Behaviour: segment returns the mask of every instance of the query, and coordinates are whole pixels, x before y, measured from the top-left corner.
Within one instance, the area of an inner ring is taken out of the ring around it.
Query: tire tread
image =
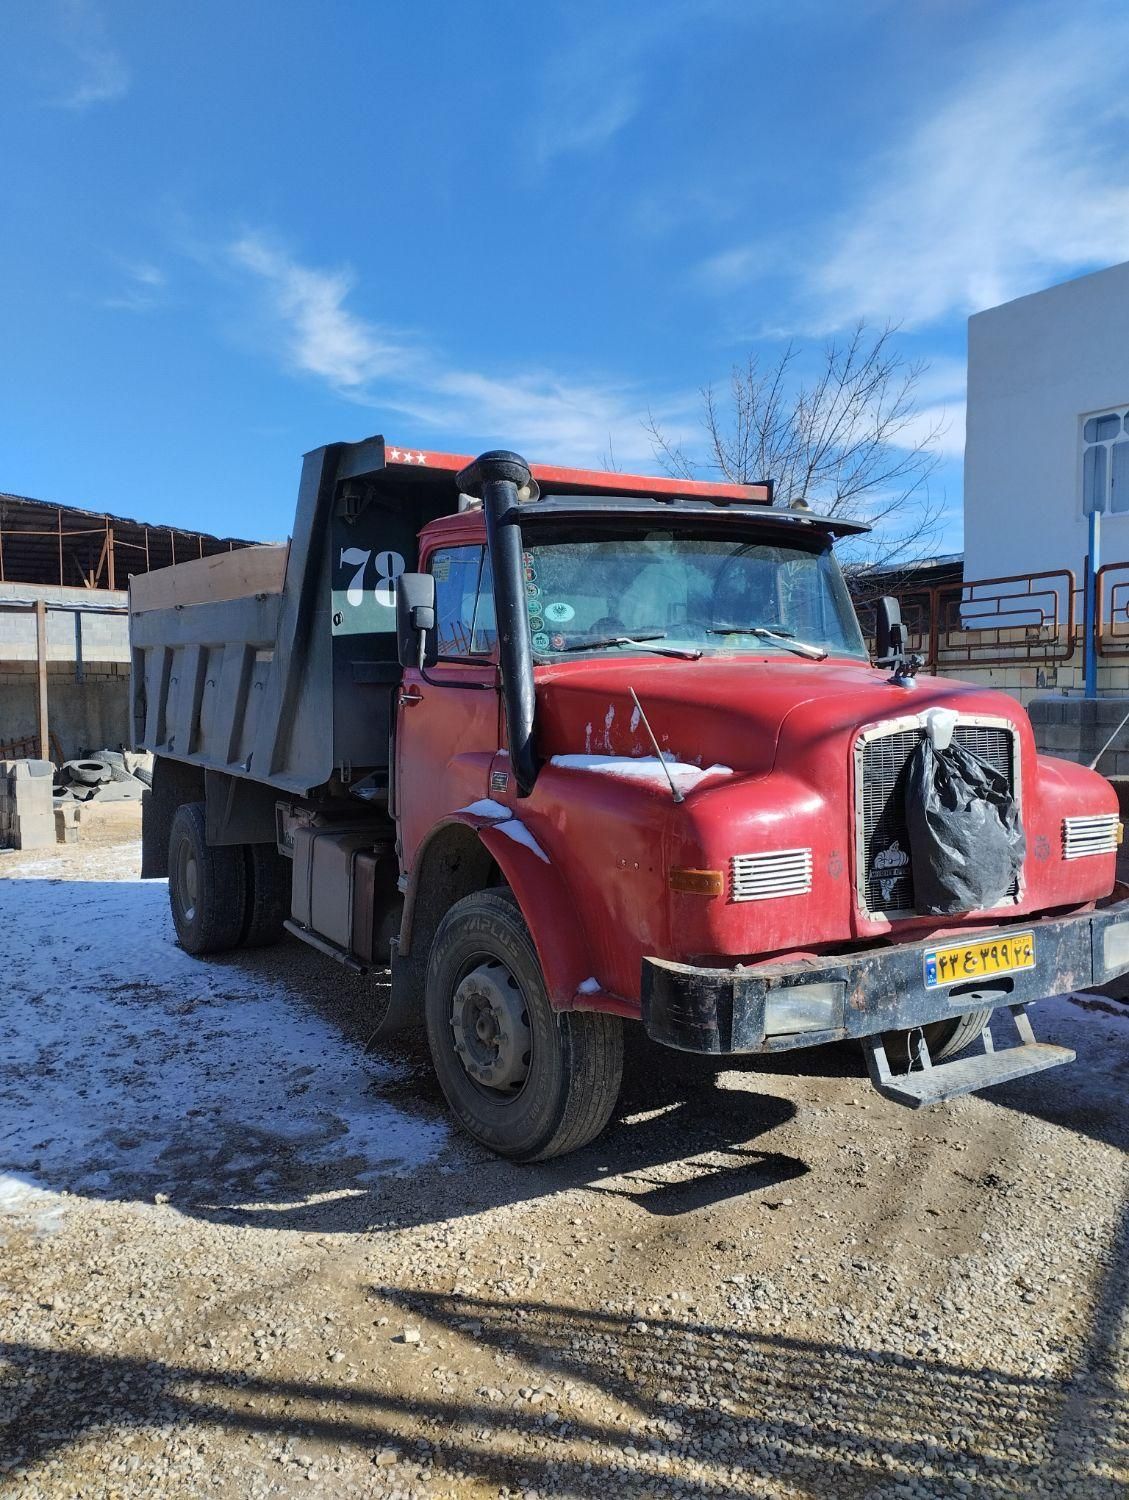
[[[207,843],[205,804],[199,801],[180,804],[173,818],[169,842],[169,887],[170,905],[180,945],[188,952],[200,956],[227,951],[238,945],[243,931],[247,888],[242,846],[212,846]],[[175,886],[177,865],[176,848],[183,837],[194,843],[198,870],[197,920],[191,928],[178,920]]]
[[[290,911],[291,882],[292,870],[290,860],[278,853],[275,844],[256,844],[243,845],[245,855],[246,909],[240,946],[251,948],[270,946],[280,941],[284,931],[283,924]]]
[[[623,1062],[622,1020],[618,1017],[598,1012],[563,1011],[554,1013],[560,1036],[564,1078],[559,1109],[555,1120],[536,1141],[502,1152],[496,1144],[492,1149],[523,1162],[543,1161],[581,1149],[595,1139],[607,1125],[619,1096]],[[464,898],[452,907],[439,926],[433,948],[433,958],[453,925],[473,915],[478,918],[494,915],[517,927],[523,945],[528,945],[530,961],[537,965],[536,950],[515,897],[508,888],[494,888]]]

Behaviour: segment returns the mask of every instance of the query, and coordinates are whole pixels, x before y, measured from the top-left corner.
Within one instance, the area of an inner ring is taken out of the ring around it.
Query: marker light
[[[670,870],[668,880],[670,889],[681,893],[700,895],[710,897],[723,895],[725,886],[724,874],[721,870],[696,869],[676,867]]]

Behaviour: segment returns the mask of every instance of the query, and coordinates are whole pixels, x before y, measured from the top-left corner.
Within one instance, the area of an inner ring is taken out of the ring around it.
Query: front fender
[[[500,804],[493,804],[488,812],[464,809],[444,819],[428,836],[427,844],[441,836],[443,830],[460,825],[473,831],[502,874],[514,896],[535,944],[551,1005],[556,1009],[601,1009],[636,1015],[639,1007],[605,991],[594,975],[592,954],[576,915],[576,904],[543,839],[541,827],[536,832]],[[414,878],[409,888],[405,916],[411,925],[418,885]]]
[[[484,820],[478,834],[507,881],[536,946],[549,998],[555,1009],[612,1009],[635,1015],[638,1009],[605,991],[593,972],[593,957],[576,916],[575,901],[546,849],[522,820],[513,817],[503,821]]]

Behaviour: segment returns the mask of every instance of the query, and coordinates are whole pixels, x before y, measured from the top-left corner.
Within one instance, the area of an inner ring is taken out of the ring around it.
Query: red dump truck
[[[157,757],[143,824],[143,875],[166,876],[179,943],[196,955],[278,940],[286,931],[354,970],[392,970],[379,1030],[424,1025],[442,1090],[462,1127],[499,1154],[539,1160],[582,1147],[606,1125],[619,1089],[625,1021],[672,1048],[709,1055],[775,1052],[850,1038],[861,1040],[875,1087],[915,1107],[1072,1060],[1069,1050],[1036,1042],[1025,1007],[1039,997],[1105,981],[1129,969],[1129,899],[1114,883],[1119,811],[1109,783],[1082,767],[1038,754],[1024,709],[1007,695],[915,672],[892,600],[880,606],[877,661],[869,654],[831,545],[859,527],[773,502],[771,485],[738,486],[529,465],[510,452],[463,458],[372,440],[321,447],[305,459],[292,541],[156,571],[130,582],[134,742]],[[1014,863],[988,897],[976,880],[992,861],[984,798],[944,799],[943,776],[958,752],[1007,811]],[[937,904],[934,851],[948,840],[972,849],[962,868],[977,894]],[[927,744],[939,798],[924,814],[908,790]],[[1010,1010],[1018,1043],[996,1051],[987,1019]],[[940,840],[922,845],[939,807]]]

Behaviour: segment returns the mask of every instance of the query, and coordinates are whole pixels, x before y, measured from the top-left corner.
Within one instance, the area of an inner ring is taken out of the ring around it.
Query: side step
[[[984,1052],[936,1065],[932,1061],[923,1035],[918,1031],[911,1033],[911,1051],[915,1058],[909,1073],[894,1075],[890,1068],[881,1034],[862,1038],[873,1087],[883,1096],[911,1108],[945,1102],[956,1097],[1033,1073],[1074,1061],[1076,1054],[1072,1049],[1036,1041],[1025,1005],[1008,1006],[1020,1037],[1020,1045],[996,1053],[987,1023],[981,1036]]]

